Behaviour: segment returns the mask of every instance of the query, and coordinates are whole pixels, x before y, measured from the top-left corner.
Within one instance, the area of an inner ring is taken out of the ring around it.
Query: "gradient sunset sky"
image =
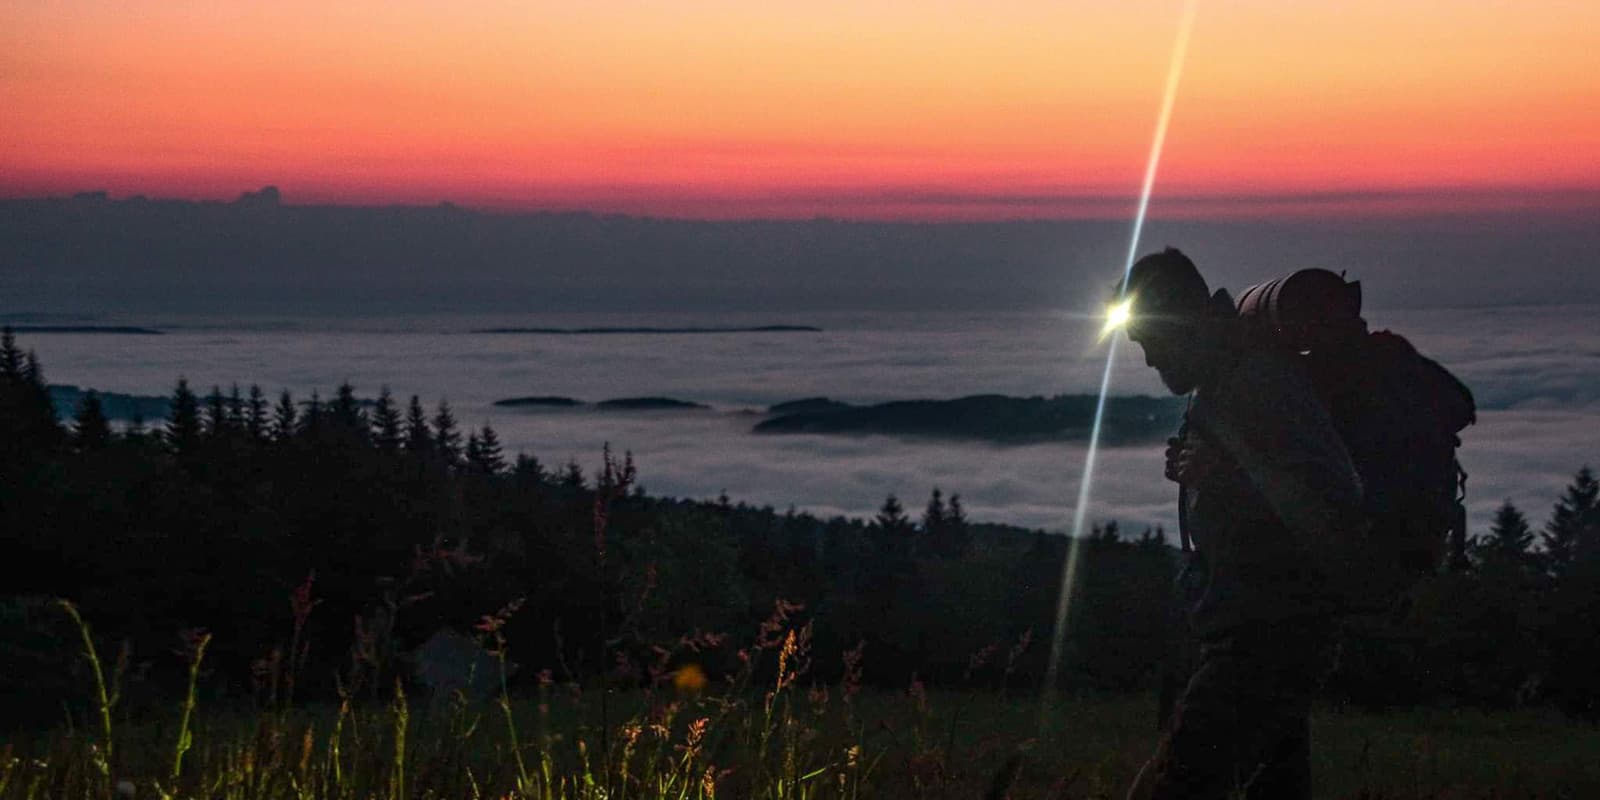
[[[3,1],[0,19],[0,196],[24,198],[102,188],[116,195],[228,199],[247,189],[275,183],[292,203],[453,203],[493,209],[582,209],[686,217],[843,217],[920,219],[1117,216],[1139,185],[1181,9],[1181,0],[914,2],[477,2]],[[1580,213],[1600,195],[1600,1],[1201,0],[1152,211],[1173,216],[1254,216],[1293,213],[1382,213],[1529,206]]]

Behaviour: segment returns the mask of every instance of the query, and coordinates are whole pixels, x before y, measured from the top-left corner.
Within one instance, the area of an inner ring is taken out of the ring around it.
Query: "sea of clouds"
[[[1099,323],[1088,308],[1069,312],[913,312],[752,315],[721,313],[446,315],[343,319],[207,320],[191,317],[114,320],[164,328],[167,336],[24,335],[21,343],[39,353],[51,381],[128,393],[165,394],[181,374],[198,388],[257,383],[273,394],[286,387],[302,399],[349,380],[364,397],[387,385],[402,399],[417,393],[429,406],[446,397],[465,426],[493,425],[508,452],[527,451],[551,466],[573,460],[592,468],[605,444],[634,454],[649,492],[705,499],[725,492],[736,501],[826,514],[869,515],[891,492],[916,509],[934,486],[961,496],[972,518],[1059,530],[1069,527],[1085,466],[1082,443],[1052,443],[1011,446],[870,436],[757,436],[749,433],[759,410],[773,403],[819,395],[857,403],[995,393],[1019,396],[1085,393],[1097,390],[1108,344],[1095,341]],[[1476,392],[1480,421],[1462,436],[1474,530],[1482,530],[1495,506],[1510,498],[1540,524],[1571,474],[1582,464],[1600,462],[1600,309],[1588,305],[1368,311],[1373,328],[1393,328],[1454,371]],[[1090,519],[1175,528],[1175,486],[1162,480],[1160,445],[1102,448],[1092,484]],[[473,334],[474,329],[497,326],[737,326],[762,324],[816,325],[823,332],[573,336]],[[706,411],[604,412],[586,408],[523,410],[494,407],[494,400],[524,395],[561,395],[591,401],[622,397],[666,396],[710,405]],[[1162,390],[1136,348],[1121,342],[1112,386],[1115,394],[1156,394]]]

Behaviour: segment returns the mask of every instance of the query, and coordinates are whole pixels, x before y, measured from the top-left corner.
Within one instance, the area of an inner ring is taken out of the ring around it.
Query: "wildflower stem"
[[[92,639],[90,628],[81,616],[73,603],[61,598],[57,603],[73,621],[78,629],[83,645],[83,652],[91,668],[97,693],[97,700],[103,740],[104,764],[102,768],[109,778],[109,767],[113,753],[113,739],[111,713],[112,699],[108,693],[103,670]]]
[[[393,774],[390,789],[390,800],[402,800],[406,797],[405,786],[405,766],[407,733],[409,714],[406,698],[401,680],[397,677],[395,681],[395,692],[393,704],[394,718],[394,739]]]
[[[210,633],[201,633],[193,641],[193,649],[189,667],[187,690],[181,716],[169,779],[174,788],[181,772],[183,758],[192,745],[192,736],[189,728],[195,704],[197,683],[201,663],[208,645],[212,638]]]

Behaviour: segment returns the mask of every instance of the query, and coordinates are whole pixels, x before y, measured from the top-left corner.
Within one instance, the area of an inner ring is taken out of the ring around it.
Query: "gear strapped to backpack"
[[[1402,584],[1390,588],[1397,594],[1438,568],[1448,549],[1452,568],[1460,567],[1465,547],[1464,473],[1456,457],[1460,431],[1475,422],[1475,402],[1469,389],[1445,368],[1421,354],[1404,338],[1387,330],[1370,332],[1361,314],[1361,286],[1325,269],[1307,269],[1245,289],[1240,295],[1236,310],[1263,344],[1300,355],[1319,392],[1363,482],[1366,514],[1373,527],[1370,540],[1384,551],[1367,555],[1389,562]]]

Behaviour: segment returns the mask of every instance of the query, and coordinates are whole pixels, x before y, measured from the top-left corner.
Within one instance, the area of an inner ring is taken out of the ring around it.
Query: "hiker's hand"
[[[1167,479],[1176,482],[1181,482],[1179,476],[1179,465],[1182,453],[1183,441],[1180,437],[1168,437],[1167,442],[1167,447],[1165,451],[1165,465],[1164,474]]]
[[[1180,439],[1176,437],[1169,439],[1166,454],[1165,476],[1170,480],[1192,486],[1200,483],[1213,472],[1219,461],[1215,448],[1202,438],[1193,435]]]

